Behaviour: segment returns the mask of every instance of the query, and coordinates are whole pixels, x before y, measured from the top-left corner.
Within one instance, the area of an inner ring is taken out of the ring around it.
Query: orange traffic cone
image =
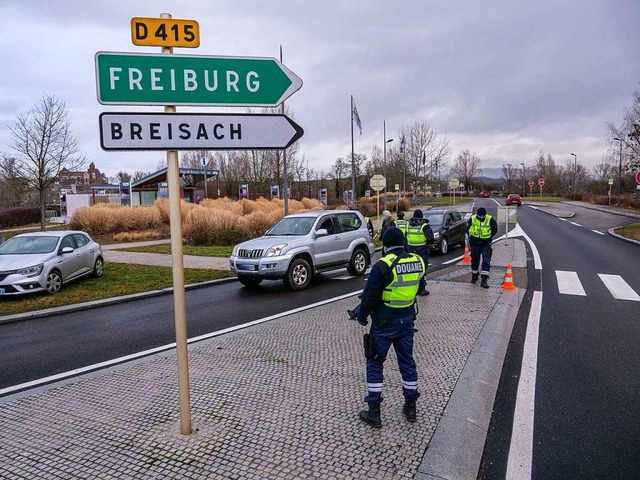
[[[469,243],[467,239],[465,242],[465,249],[463,258],[461,262],[462,263],[471,263],[471,260],[469,248]]]
[[[504,282],[502,283],[501,288],[505,290],[512,290],[516,289],[516,288],[513,282],[513,277],[512,273],[511,266],[509,263],[507,266],[507,270],[505,276]]]

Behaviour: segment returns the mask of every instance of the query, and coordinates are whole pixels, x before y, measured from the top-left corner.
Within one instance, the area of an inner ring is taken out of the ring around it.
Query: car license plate
[[[255,271],[257,270],[257,266],[255,265],[239,265],[236,267],[240,270],[251,271]]]

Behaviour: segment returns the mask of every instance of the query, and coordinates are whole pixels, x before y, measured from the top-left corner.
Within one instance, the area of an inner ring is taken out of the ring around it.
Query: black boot
[[[360,419],[369,425],[374,428],[381,428],[380,408],[380,404],[376,403],[369,403],[369,410],[364,410],[360,411],[359,415]]]
[[[478,280],[479,276],[479,273],[473,273],[472,271],[472,275],[471,282],[472,284],[476,284]]]
[[[481,282],[481,287],[485,288],[489,288],[488,281],[488,276],[486,275],[482,275]]]
[[[407,420],[407,421],[412,422],[416,422],[416,400],[406,400],[403,409],[403,413]]]

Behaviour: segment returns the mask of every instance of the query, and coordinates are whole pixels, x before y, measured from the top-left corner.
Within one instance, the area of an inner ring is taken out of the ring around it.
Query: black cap
[[[480,207],[479,209],[478,207],[477,214],[479,216],[485,216],[486,214],[487,213],[485,208],[484,207]]]
[[[383,236],[382,241],[383,246],[386,247],[404,246],[404,236],[402,232],[398,227],[391,227],[387,228]]]
[[[416,209],[413,214],[413,218],[423,218],[423,213],[421,209]]]

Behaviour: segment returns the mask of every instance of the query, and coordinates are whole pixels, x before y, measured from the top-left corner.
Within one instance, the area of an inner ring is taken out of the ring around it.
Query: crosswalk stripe
[[[586,296],[586,293],[582,285],[576,272],[564,271],[556,270],[556,275],[558,286],[559,292],[563,294],[577,295],[582,296]]]
[[[625,300],[640,301],[640,297],[628,284],[622,277],[618,275],[598,274],[598,275],[606,287],[610,292],[614,298]]]
[[[593,232],[601,235],[605,235],[606,234],[597,230],[590,230]]]

